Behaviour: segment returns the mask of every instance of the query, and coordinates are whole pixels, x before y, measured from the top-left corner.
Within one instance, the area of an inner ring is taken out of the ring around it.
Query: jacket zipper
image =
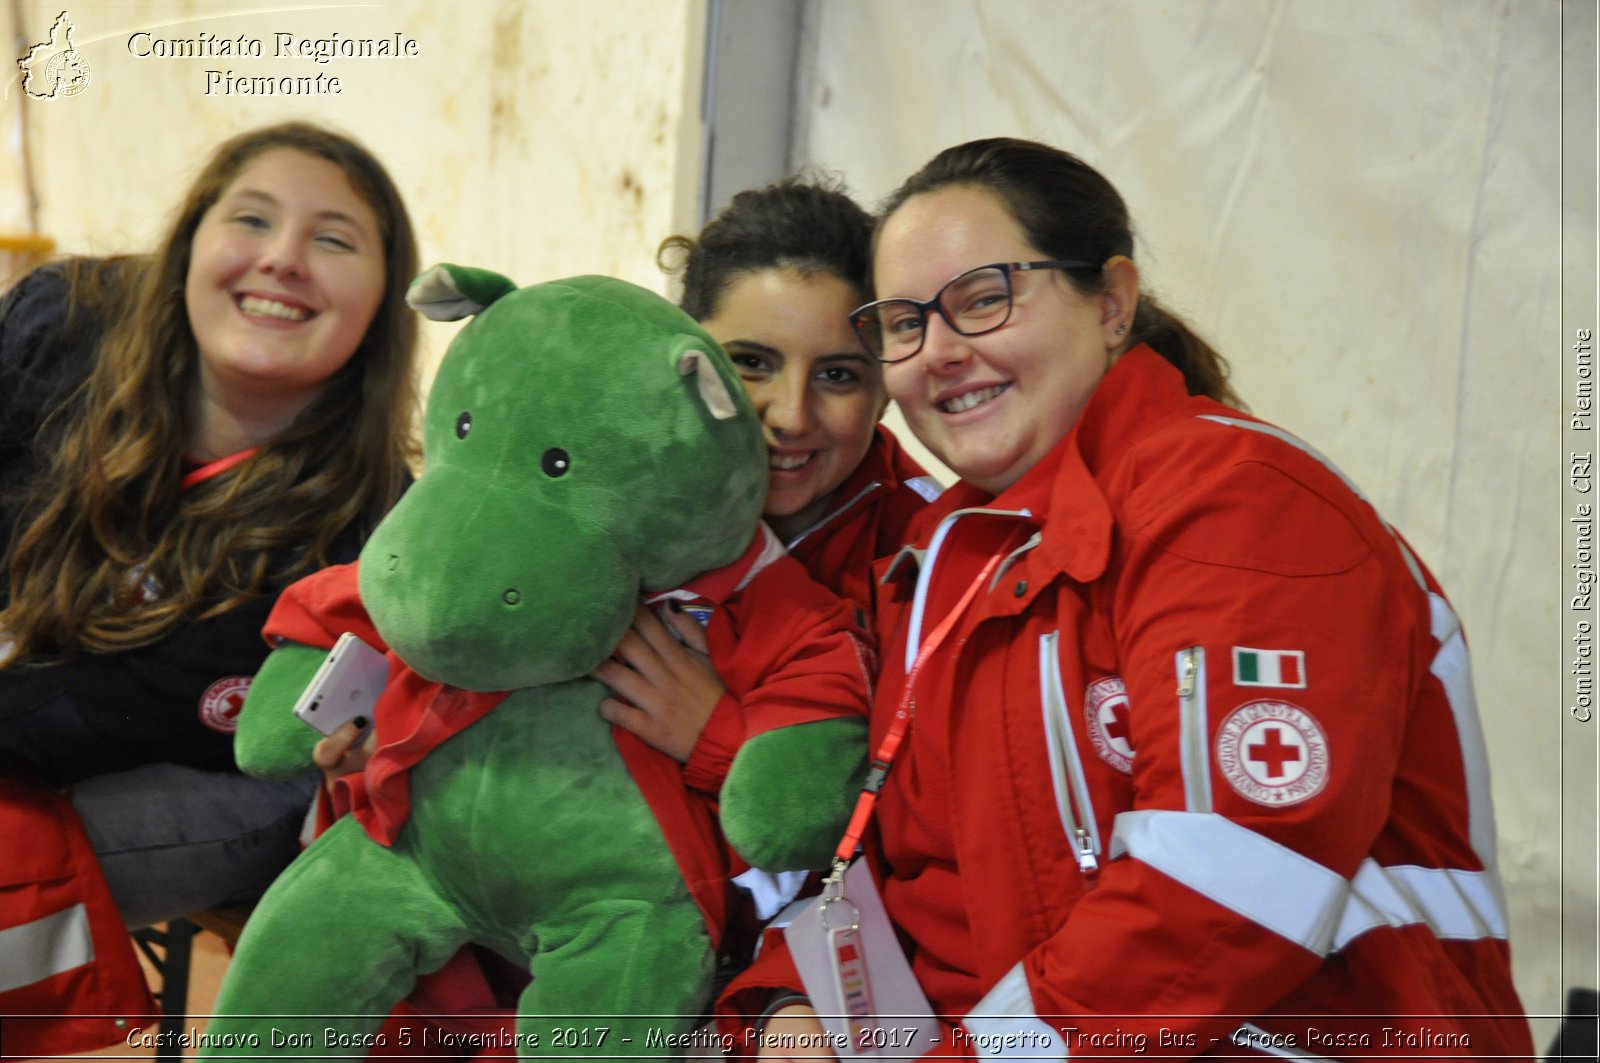
[[[1181,757],[1187,811],[1194,812],[1212,812],[1209,758],[1207,748],[1209,731],[1207,715],[1205,650],[1199,645],[1178,651],[1175,660],[1177,679],[1176,695],[1178,700],[1182,740]]]
[[[1039,657],[1041,704],[1052,778],[1060,817],[1073,846],[1080,872],[1089,878],[1098,874],[1101,848],[1093,810],[1063,687],[1057,650],[1060,633],[1052,632],[1039,637]]]

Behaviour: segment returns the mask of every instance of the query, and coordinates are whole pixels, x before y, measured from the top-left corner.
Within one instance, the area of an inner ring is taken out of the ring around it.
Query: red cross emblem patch
[[[1085,691],[1084,710],[1088,733],[1092,744],[1101,759],[1118,771],[1131,774],[1134,751],[1130,739],[1128,699],[1123,679],[1118,676],[1109,676],[1092,682]]]
[[[1324,732],[1314,717],[1300,707],[1280,701],[1258,700],[1239,706],[1222,722],[1215,739],[1216,758],[1223,775],[1238,794],[1255,803],[1279,807],[1298,804],[1316,795],[1326,784],[1329,773],[1329,750]]]
[[[198,712],[201,722],[210,729],[229,734],[236,733],[238,719],[251,683],[251,676],[232,676],[217,680],[210,685],[202,695]]]

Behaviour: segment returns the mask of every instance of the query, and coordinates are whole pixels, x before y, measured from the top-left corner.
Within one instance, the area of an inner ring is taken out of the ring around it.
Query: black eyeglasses
[[[1012,272],[1042,269],[1100,270],[1100,264],[1077,260],[1047,260],[989,264],[961,273],[944,284],[934,298],[925,302],[907,298],[892,298],[873,301],[851,312],[851,325],[869,353],[885,364],[894,364],[915,356],[922,348],[927,330],[927,315],[936,311],[957,334],[972,337],[996,330],[1008,321],[1013,307]]]

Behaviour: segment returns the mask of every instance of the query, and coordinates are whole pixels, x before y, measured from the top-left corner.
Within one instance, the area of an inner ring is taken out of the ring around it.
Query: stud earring
[[[1119,337],[1125,335],[1128,331],[1128,325],[1124,323],[1118,325],[1115,330],[1115,334]]]

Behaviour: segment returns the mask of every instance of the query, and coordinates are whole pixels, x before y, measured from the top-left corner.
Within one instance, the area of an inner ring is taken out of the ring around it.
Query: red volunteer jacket
[[[817,583],[861,607],[863,627],[874,612],[872,562],[890,555],[901,546],[908,523],[941,491],[940,485],[903,451],[892,433],[880,425],[861,464],[836,491],[837,504],[820,520],[785,544],[789,553]],[[685,767],[685,779],[692,787],[715,795],[740,743],[765,729],[756,718],[749,729],[735,698],[726,697],[708,721]],[[748,665],[765,665],[762,654],[775,652],[778,647],[753,643],[739,647],[737,656]],[[762,593],[764,598],[774,593],[791,599],[795,590],[772,587]],[[732,652],[720,655],[731,662]]]
[[[84,1052],[124,1041],[133,1030],[158,1022],[159,1013],[147,987],[125,927],[77,813],[65,797],[41,785],[14,779],[0,779],[0,837],[16,841],[0,864],[0,1049],[7,1057],[26,1058]]]
[[[880,424],[861,464],[835,492],[837,504],[826,516],[785,544],[791,555],[802,563],[816,581],[862,606],[869,618],[875,610],[875,591],[871,571],[874,562],[897,551],[904,542],[907,525],[942,491],[939,483],[906,454],[892,433]]]
[[[873,743],[882,736],[919,649],[992,558],[997,564],[918,675],[911,732],[885,784],[869,846],[887,908],[934,1010],[952,1022],[935,1054],[989,1059],[1262,1054],[1318,1058],[1531,1057],[1530,1033],[1512,984],[1485,761],[1460,624],[1431,575],[1349,483],[1304,444],[1276,428],[1184,391],[1181,375],[1146,347],[1113,365],[1071,435],[1018,483],[995,499],[958,484],[913,529],[918,548],[889,569],[879,598],[884,644]],[[730,1015],[758,1013],[774,987],[799,988],[780,950],[765,957],[722,1001]]]

